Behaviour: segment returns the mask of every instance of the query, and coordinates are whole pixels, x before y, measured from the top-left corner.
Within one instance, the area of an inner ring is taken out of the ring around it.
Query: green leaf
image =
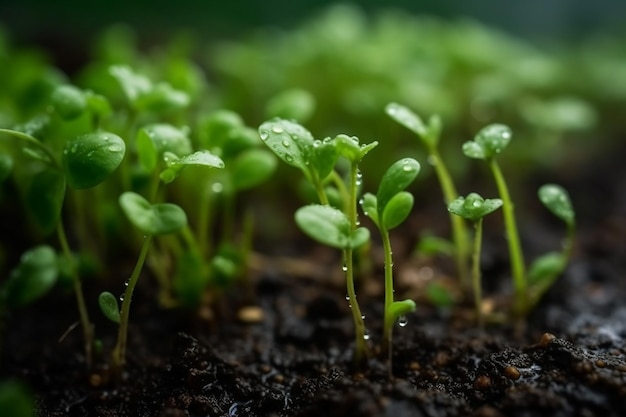
[[[398,301],[393,302],[389,307],[388,313],[390,318],[393,323],[400,317],[412,312],[416,310],[416,304],[413,300],[407,299],[406,300]]]
[[[138,109],[159,112],[163,112],[180,109],[187,107],[191,101],[189,95],[182,91],[175,89],[168,83],[162,82],[154,85],[150,90],[139,96],[135,101],[135,105]]]
[[[532,285],[539,284],[545,281],[551,281],[565,269],[567,262],[564,254],[557,252],[550,252],[543,255],[536,259],[531,265],[529,269],[528,276],[529,283]]]
[[[364,214],[372,220],[377,227],[379,227],[378,210],[377,205],[377,201],[376,196],[370,193],[365,193],[360,201]]]
[[[0,183],[7,179],[10,174],[11,174],[13,167],[13,158],[8,154],[0,153]]]
[[[426,235],[421,237],[416,248],[418,254],[427,256],[432,255],[441,255],[439,254],[450,256],[455,252],[456,248],[454,244],[449,240],[436,236],[430,235]]]
[[[112,109],[110,104],[108,100],[105,96],[91,92],[85,92],[88,109],[96,116],[102,118],[108,116],[112,113]]]
[[[466,197],[458,197],[448,205],[448,211],[454,214],[474,222],[478,220],[502,206],[502,199],[483,199],[478,193],[471,193]]]
[[[411,158],[405,158],[396,162],[386,171],[381,180],[377,193],[377,201],[379,218],[381,218],[387,204],[391,198],[411,184],[419,173],[420,169],[420,164],[415,160]]]
[[[133,192],[125,192],[120,196],[119,201],[121,207],[125,214],[134,226],[147,235],[157,235],[173,233],[178,231],[184,227],[187,223],[187,217],[183,209],[174,204],[167,203],[155,204],[151,204],[143,197]]]
[[[189,251],[185,251],[178,257],[176,265],[176,272],[172,284],[178,298],[182,301],[183,305],[190,307],[197,306],[201,303],[204,291],[209,282],[209,276],[205,261],[197,252]]]
[[[20,260],[20,264],[12,271],[4,286],[2,291],[8,305],[12,307],[22,307],[30,304],[46,294],[55,284],[57,280],[59,272],[56,252],[50,246],[39,246],[30,250],[23,254]]]
[[[112,133],[104,132],[100,132],[83,135],[73,140],[68,141],[63,152],[63,165],[67,178],[68,185],[74,188],[79,189],[90,188],[102,182],[117,169],[124,157],[125,153],[125,143],[120,137]]]
[[[428,136],[428,130],[421,118],[407,107],[396,103],[389,103],[385,108],[386,113],[395,121],[413,132],[423,140],[427,140]],[[436,145],[436,143],[429,143],[429,145]]]
[[[63,119],[68,120],[76,119],[83,114],[87,105],[87,101],[85,95],[82,90],[71,85],[63,85],[58,87],[53,91],[51,99],[52,104],[55,110]]]
[[[244,152],[237,157],[229,167],[232,174],[232,185],[236,191],[252,188],[266,181],[274,172],[277,165],[277,161],[275,156],[267,150],[257,149],[251,149]]]
[[[389,230],[398,226],[407,218],[413,208],[414,198],[412,194],[406,191],[401,191],[393,196],[388,202],[385,207],[382,214],[382,223],[385,229]]]
[[[138,99],[149,92],[152,88],[152,82],[146,77],[136,73],[131,70],[130,67],[122,65],[114,65],[109,68],[109,72],[116,80],[122,89],[126,97],[133,106],[135,106]]]
[[[204,166],[212,168],[224,168],[224,162],[217,156],[208,151],[197,151],[192,154],[183,156],[182,158],[179,158],[174,154],[170,152],[165,152],[163,156],[167,166],[165,170],[161,172],[160,177],[165,183],[169,183],[176,179],[184,167],[191,165],[200,166]]]
[[[222,148],[227,141],[233,129],[236,129],[245,126],[241,117],[237,112],[224,109],[220,109],[212,113],[205,119],[201,123],[199,131],[200,142],[202,146],[209,149],[215,148]]]
[[[562,187],[555,184],[544,184],[538,191],[539,200],[557,217],[563,221],[569,226],[573,226],[575,222],[575,214],[568,192]]]
[[[454,297],[450,290],[450,289],[438,282],[434,281],[429,283],[426,288],[426,298],[435,306],[444,308],[453,306],[455,302]]]
[[[162,156],[166,152],[170,152],[180,157],[193,153],[191,141],[188,136],[188,130],[186,127],[182,128],[175,127],[169,124],[161,123],[157,123],[145,126],[138,132],[137,140],[144,142],[149,139],[153,143],[157,158]],[[147,150],[151,149],[146,144],[141,144]],[[151,165],[148,162],[147,166]]]
[[[27,189],[26,196],[26,203],[36,222],[44,234],[49,234],[57,227],[60,217],[65,194],[65,176],[57,170],[47,170],[35,174],[30,183]]]
[[[507,146],[511,139],[512,135],[510,128],[508,126],[500,124],[491,124],[480,130],[475,137],[473,141],[466,142],[462,148],[465,155],[471,158],[478,159],[491,159],[501,152]]]
[[[112,293],[105,291],[99,295],[98,300],[99,306],[102,312],[106,318],[115,323],[120,323],[120,312],[118,304],[117,299]]]
[[[319,242],[335,248],[341,249],[354,248],[364,244],[369,238],[369,231],[363,227],[351,232],[350,222],[346,215],[339,210],[329,206],[321,205],[308,205],[297,210],[295,214],[295,220],[299,227],[310,237]]]
[[[312,162],[313,147],[314,139],[311,133],[297,122],[276,118],[262,124],[259,128],[259,134],[261,139],[281,160],[290,165],[299,168],[306,173],[309,169],[308,164]]]
[[[369,144],[365,144],[361,145],[358,138],[354,136],[348,136],[344,134],[337,135],[334,141],[336,144],[337,149],[340,155],[344,157],[353,163],[357,163],[361,161],[364,156],[375,147],[378,145],[378,142],[373,142]]]
[[[302,121],[309,120],[315,110],[315,99],[311,93],[305,90],[295,88],[284,91],[271,98],[268,103],[266,109],[266,113],[268,117],[279,117],[285,119],[290,119]]]
[[[313,143],[313,153],[310,168],[316,171],[321,181],[324,180],[333,170],[337,161],[339,154],[336,141],[327,137],[324,141],[316,140]]]

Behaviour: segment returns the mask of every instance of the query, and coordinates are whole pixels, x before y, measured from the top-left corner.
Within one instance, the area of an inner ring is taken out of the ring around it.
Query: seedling
[[[575,234],[575,213],[568,194],[564,188],[555,184],[547,184],[540,187],[538,193],[539,199],[552,213],[566,224],[567,231],[562,250],[559,252],[550,252],[536,259],[530,267],[528,272],[529,288],[529,310],[534,307],[549,288],[551,288],[558,277],[564,270],[572,254]]]
[[[66,193],[66,184],[75,189],[82,189],[94,187],[103,181],[117,169],[125,155],[125,143],[119,136],[106,132],[89,133],[67,141],[63,148],[61,162],[49,147],[32,135],[16,130],[0,129],[0,133],[17,139],[22,143],[24,153],[37,162],[41,167],[33,173],[26,194],[27,205],[43,232],[49,233],[56,229],[61,248],[70,268],[84,336],[87,366],[90,366],[92,357],[93,331],[84,299],[81,283],[71,250],[69,246],[61,218],[61,213]]]
[[[473,223],[475,228],[472,262],[472,284],[477,321],[480,328],[484,327],[484,317],[482,305],[482,290],[480,264],[480,259],[482,240],[482,229],[483,217],[502,206],[502,200],[498,199],[483,199],[478,193],[471,193],[466,197],[459,197],[453,201],[448,206],[449,212],[455,215],[460,216]]]
[[[126,284],[125,293],[119,298],[122,302],[121,312],[118,308],[117,302],[111,293],[102,293],[99,298],[99,305],[106,317],[119,324],[117,341],[111,357],[111,369],[113,377],[119,380],[125,364],[127,342],[128,326],[132,296],[147,256],[151,241],[154,236],[179,232],[187,223],[186,213],[177,205],[168,203],[150,204],[145,198],[133,192],[125,192],[120,196],[119,201],[121,208],[132,224],[144,234],[144,240],[137,261],[130,277]]]
[[[264,123],[259,128],[260,137],[275,154],[286,163],[300,169],[316,191],[319,200],[322,205],[313,205],[301,208],[296,213],[296,222],[304,232],[320,242],[343,250],[348,298],[355,325],[355,362],[360,363],[368,356],[366,341],[367,335],[363,318],[356,296],[354,281],[353,250],[368,242],[369,230],[357,227],[357,193],[362,181],[358,166],[363,157],[376,146],[377,142],[360,145],[358,138],[339,135],[333,139],[328,138],[323,141],[315,140],[310,132],[297,123],[277,118]],[[343,211],[329,206],[330,202],[323,184],[328,178],[337,186],[342,197]],[[347,186],[334,169],[335,163],[340,156],[349,161],[349,168]],[[322,229],[329,233],[319,233]]]
[[[390,230],[400,225],[408,216],[412,210],[414,199],[411,193],[403,190],[413,182],[420,170],[420,164],[412,158],[404,158],[391,166],[383,176],[376,195],[367,192],[362,199],[362,207],[365,214],[370,217],[380,231],[385,257],[384,265],[385,277],[385,292],[384,315],[383,342],[382,347],[383,353],[387,353],[391,360],[391,350],[393,326],[399,318],[415,310],[416,306],[413,300],[394,301],[392,249],[389,234]]]
[[[429,162],[434,166],[444,197],[445,204],[448,205],[457,198],[458,194],[451,176],[439,152],[438,146],[441,132],[441,122],[438,116],[432,116],[426,125],[420,117],[405,106],[395,103],[390,103],[385,108],[386,112],[392,119],[413,132],[420,138],[428,153]],[[467,290],[469,286],[467,276],[467,263],[469,255],[467,227],[462,217],[450,215],[451,227],[455,250],[456,265],[462,287]]]
[[[511,265],[515,296],[514,313],[521,317],[528,309],[528,301],[527,282],[523,254],[514,214],[514,207],[504,177],[496,160],[496,156],[504,150],[510,142],[512,135],[510,128],[501,124],[491,124],[479,131],[473,141],[465,142],[462,148],[465,155],[471,158],[484,160],[488,165],[494,177],[502,203],[502,207],[507,237],[507,241]]]

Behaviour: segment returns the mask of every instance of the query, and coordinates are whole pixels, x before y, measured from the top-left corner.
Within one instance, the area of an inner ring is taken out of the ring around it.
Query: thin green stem
[[[212,220],[214,209],[212,194],[207,181],[201,195],[199,211],[198,226],[197,224],[198,229],[196,238],[199,243],[199,246],[202,256],[208,256],[211,250],[211,243],[209,237],[210,221]]]
[[[475,231],[474,240],[472,272],[472,282],[475,308],[478,326],[482,330],[484,326],[484,319],[482,307],[482,290],[481,279],[480,260],[482,241],[482,229],[483,219],[481,218],[474,223]]]
[[[326,205],[330,205],[328,198],[324,189],[323,183],[322,182],[317,175],[317,173],[313,173],[315,174],[312,178],[312,182],[314,186],[316,193],[321,204]]]
[[[366,331],[364,321],[356,296],[354,279],[353,252],[353,248],[345,248],[344,253],[346,272],[346,280],[347,290],[355,327],[355,362],[360,365],[368,356],[366,341]],[[357,226],[357,185],[356,187],[358,167],[356,163],[352,163],[350,171],[350,198],[347,210],[347,214],[350,224],[351,230],[354,231]]]
[[[468,276],[469,241],[467,228],[465,220],[462,217],[449,213],[452,230],[452,235],[456,250],[455,253],[457,272],[463,289],[467,292],[469,287]],[[429,147],[430,161],[434,167],[442,189],[446,206],[458,197],[457,191],[451,176],[444,163],[439,153],[437,147]]]
[[[337,171],[333,170],[330,175],[331,180],[332,180],[340,194],[342,201],[344,205],[344,209],[346,211],[348,206],[349,208],[351,195],[346,186],[343,180]]]
[[[502,203],[502,207],[506,231],[515,295],[515,302],[514,313],[519,316],[524,314],[527,309],[527,285],[525,273],[525,265],[519,236],[514,215],[514,207],[505,181],[501,171],[495,159],[489,160],[489,165],[495,179],[496,183]]]
[[[78,310],[83,333],[85,353],[87,367],[90,368],[92,363],[93,355],[93,339],[94,341],[93,329],[86,306],[81,282],[75,262],[67,240],[62,221],[59,221],[57,228],[57,234],[63,253],[70,265],[70,269],[72,276],[73,285],[77,303]]]
[[[393,274],[393,266],[391,244],[388,231],[383,227],[381,227],[381,235],[384,253],[384,266],[385,290],[384,313],[383,346],[382,345],[383,353],[391,354],[392,336],[393,331],[394,319],[391,315],[391,307],[394,301]]]
[[[127,285],[122,303],[118,333],[117,342],[112,354],[112,359],[111,366],[114,377],[119,380],[123,369],[125,365],[128,329],[129,318],[131,301],[134,289],[137,283],[148,253],[153,236],[145,236],[138,259]]]

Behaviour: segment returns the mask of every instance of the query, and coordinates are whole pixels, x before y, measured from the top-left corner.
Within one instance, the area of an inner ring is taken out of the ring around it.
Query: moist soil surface
[[[411,244],[401,235],[395,243],[397,298],[416,298],[418,309],[395,327],[391,365],[378,351],[382,328],[381,270],[376,270],[359,282],[359,300],[366,319],[372,356],[359,368],[352,362],[355,340],[338,255],[309,243],[304,245],[300,257],[254,256],[249,284],[251,291],[225,291],[216,303],[198,310],[166,309],[158,305],[153,277],[146,273],[136,290],[131,311],[131,328],[126,371],[119,385],[107,380],[106,363],[115,340],[116,327],[91,310],[103,351],[90,371],[86,369],[79,328],[67,331],[78,317],[71,293],[59,290],[27,309],[13,312],[7,319],[2,357],[2,377],[15,377],[26,382],[36,395],[39,416],[394,416],[625,416],[626,412],[626,224],[623,180],[607,184],[605,178],[623,178],[623,163],[616,157],[591,173],[581,170],[584,182],[573,176],[560,182],[573,192],[575,205],[583,206],[595,204],[580,197],[612,196],[608,204],[579,229],[576,252],[571,264],[523,325],[511,323],[492,323],[479,330],[469,308],[458,306],[447,308],[435,307],[423,299],[423,284],[435,280],[445,284],[453,279],[442,260],[409,256]],[[497,310],[506,309],[508,300],[497,294],[510,294],[506,248],[502,241],[485,235],[483,275],[486,294]],[[526,224],[522,230],[525,247],[542,250],[560,239],[562,228],[546,230]],[[99,288],[86,284],[88,300],[96,300]],[[382,257],[375,244],[372,257],[376,266]]]

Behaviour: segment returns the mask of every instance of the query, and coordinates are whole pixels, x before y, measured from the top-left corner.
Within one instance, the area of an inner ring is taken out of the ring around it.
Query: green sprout
[[[404,158],[391,166],[383,176],[376,195],[367,192],[362,198],[362,207],[365,214],[372,220],[379,230],[382,239],[385,256],[384,266],[385,276],[385,291],[383,340],[382,351],[391,357],[392,332],[395,322],[401,317],[415,310],[417,304],[412,300],[394,301],[392,249],[389,234],[390,230],[400,225],[408,216],[412,210],[414,199],[411,193],[403,190],[412,183],[420,171],[420,165],[416,160],[409,158]]]
[[[567,192],[563,187],[555,184],[546,184],[539,188],[538,195],[540,200],[548,209],[552,213],[566,224],[567,231],[562,250],[559,252],[550,252],[536,259],[531,265],[528,273],[529,287],[529,303],[528,308],[531,309],[536,305],[548,289],[551,288],[558,277],[563,271],[572,255],[575,235],[575,213],[571,201]]]
[[[140,195],[133,192],[125,192],[120,196],[119,201],[121,208],[132,224],[145,235],[137,261],[130,277],[126,283],[126,289],[120,299],[122,301],[121,312],[118,308],[117,302],[111,293],[102,293],[99,298],[99,305],[105,316],[114,322],[119,323],[117,341],[111,357],[111,369],[113,377],[119,380],[125,365],[130,307],[133,293],[146,259],[153,236],[175,233],[187,226],[187,217],[185,213],[179,206],[169,203],[152,204]]]
[[[514,206],[501,170],[496,160],[496,156],[504,150],[510,142],[512,135],[510,128],[501,124],[491,124],[479,131],[473,141],[469,141],[463,144],[463,153],[470,158],[484,160],[488,165],[494,177],[501,201],[506,231],[515,295],[514,313],[521,317],[528,309],[528,300],[527,281],[523,254],[514,214]]]
[[[84,298],[82,285],[61,217],[61,213],[66,194],[66,186],[76,189],[83,189],[95,187],[109,177],[121,163],[125,154],[125,143],[119,136],[108,132],[99,132],[82,135],[66,141],[63,146],[60,160],[52,149],[31,134],[16,130],[0,129],[0,135],[8,136],[18,140],[22,145],[22,151],[38,165],[38,169],[28,173],[30,179],[25,194],[26,203],[36,222],[44,233],[50,233],[56,229],[59,242],[65,258],[69,262],[83,333],[87,366],[92,363],[93,330]]]
[[[430,163],[434,166],[443,194],[446,205],[448,205],[457,198],[458,194],[451,176],[441,156],[438,148],[441,131],[441,122],[438,116],[432,116],[426,125],[421,118],[407,107],[396,103],[390,103],[385,108],[386,112],[392,119],[413,132],[420,138],[428,153]],[[455,250],[456,265],[462,287],[468,290],[467,265],[469,255],[467,227],[462,217],[451,215],[450,219]]]
[[[471,193],[466,197],[459,197],[453,201],[447,206],[450,213],[464,218],[469,221],[473,222],[475,228],[472,268],[472,284],[477,321],[480,328],[484,327],[484,316],[482,306],[482,290],[480,264],[480,259],[482,240],[482,229],[483,217],[491,213],[502,206],[502,200],[498,199],[483,199],[478,193]]]
[[[346,274],[347,297],[351,308],[355,329],[355,362],[360,363],[369,355],[365,341],[368,337],[360,307],[357,301],[354,280],[353,250],[364,245],[369,239],[369,230],[357,226],[357,196],[362,180],[358,165],[362,158],[378,143],[360,144],[358,138],[341,135],[321,141],[315,139],[310,132],[296,122],[276,118],[262,124],[259,128],[260,138],[279,158],[289,165],[299,168],[315,190],[320,203],[303,207],[296,212],[295,219],[300,228],[312,238],[322,243],[343,250],[344,270]],[[341,197],[342,210],[330,206],[330,202],[325,186],[327,181],[332,181]],[[335,169],[335,165],[339,157],[345,158],[349,163],[347,179],[345,183]],[[328,233],[319,233],[323,229]]]

